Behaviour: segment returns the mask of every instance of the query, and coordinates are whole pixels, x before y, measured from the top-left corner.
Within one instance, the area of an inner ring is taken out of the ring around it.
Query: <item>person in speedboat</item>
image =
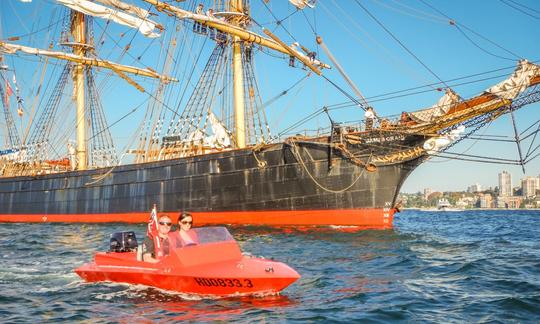
[[[158,221],[158,231],[157,239],[152,236],[147,236],[144,241],[143,257],[143,261],[154,263],[160,262],[162,258],[170,254],[170,249],[198,244],[198,240],[196,232],[192,230],[193,220],[191,213],[182,211],[178,217],[178,231],[171,231],[172,221],[168,215],[162,215]]]
[[[175,247],[176,245],[175,239],[171,237],[173,233],[170,233],[172,222],[168,215],[162,215],[158,221],[158,232],[157,239],[151,236],[147,236],[144,241],[143,246],[143,261],[147,262],[156,263],[160,261],[164,256],[169,255],[170,250],[171,246]]]
[[[177,247],[184,246],[195,245],[199,243],[196,232],[192,229],[193,223],[193,216],[188,212],[183,211],[179,214],[177,222],[178,223],[177,240]]]

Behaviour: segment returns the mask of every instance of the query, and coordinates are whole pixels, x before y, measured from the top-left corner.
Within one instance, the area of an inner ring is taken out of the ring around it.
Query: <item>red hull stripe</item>
[[[392,228],[393,218],[396,209],[384,208],[366,208],[364,209],[330,210],[277,211],[242,211],[220,212],[193,212],[197,225],[222,224],[280,225],[351,225],[369,228],[378,228],[383,229]],[[144,212],[97,214],[0,214],[0,222],[56,222],[79,223],[105,223],[109,222],[142,223],[148,221],[150,213],[146,211]],[[159,214],[169,214],[174,220],[178,211],[171,212],[160,212]]]

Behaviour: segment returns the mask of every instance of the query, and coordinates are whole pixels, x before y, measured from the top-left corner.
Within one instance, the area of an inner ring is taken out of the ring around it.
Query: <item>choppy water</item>
[[[396,216],[394,230],[349,232],[335,229],[297,230],[260,227],[236,227],[230,229],[244,251],[285,262],[297,270],[303,277],[278,296],[255,298],[199,299],[140,286],[83,283],[72,269],[91,260],[96,250],[107,250],[110,232],[134,230],[141,238],[145,231],[145,225],[103,224],[0,224],[0,322],[116,322],[125,323],[185,321],[276,322],[299,321],[338,321],[471,322],[540,322],[540,211],[475,211],[438,213],[406,211]]]

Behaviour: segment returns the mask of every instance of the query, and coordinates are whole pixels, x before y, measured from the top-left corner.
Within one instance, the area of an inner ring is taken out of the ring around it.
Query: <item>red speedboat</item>
[[[88,263],[76,269],[76,273],[87,282],[99,282],[103,281],[145,285],[183,293],[202,295],[222,296],[278,293],[301,277],[295,270],[283,263],[243,255],[237,243],[225,227],[205,227],[195,229],[199,243],[195,245],[173,248],[170,254],[157,263],[150,263],[141,261],[140,253],[136,252],[137,243],[134,232],[117,233],[111,240],[111,252],[99,252],[95,254],[94,262]]]

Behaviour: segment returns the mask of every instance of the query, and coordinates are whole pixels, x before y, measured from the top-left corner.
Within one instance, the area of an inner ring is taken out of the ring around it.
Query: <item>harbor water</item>
[[[384,322],[392,321],[415,322],[540,322],[540,211],[496,211],[432,212],[407,210],[396,215],[393,230],[375,230],[357,231],[352,228],[336,228],[330,227],[301,229],[245,226],[228,228],[245,252],[284,262],[297,270],[303,277],[276,296],[211,299],[168,292],[146,287],[107,283],[84,283],[72,270],[91,259],[94,252],[108,250],[109,234],[132,229],[142,241],[146,230],[145,224],[0,224],[0,321],[4,323],[57,323],[61,322],[134,323],[188,321],[263,322],[346,322],[361,321]]]

